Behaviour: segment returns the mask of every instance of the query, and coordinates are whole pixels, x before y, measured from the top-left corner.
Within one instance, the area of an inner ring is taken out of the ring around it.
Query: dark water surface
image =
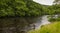
[[[37,22],[39,18],[37,17],[17,17],[15,18],[0,18],[0,33],[23,33],[29,30],[34,29],[36,28],[34,27],[35,25],[33,24]]]
[[[49,24],[51,23],[48,21],[47,15],[40,17],[21,17],[9,18],[0,18],[0,33],[25,33],[30,30],[35,29],[39,29],[42,25]]]

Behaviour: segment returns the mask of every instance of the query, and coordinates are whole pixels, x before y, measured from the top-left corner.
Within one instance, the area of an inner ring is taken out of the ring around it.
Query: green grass
[[[56,22],[52,23],[48,25],[43,26],[41,29],[33,30],[32,30],[27,33],[60,33],[60,22]]]

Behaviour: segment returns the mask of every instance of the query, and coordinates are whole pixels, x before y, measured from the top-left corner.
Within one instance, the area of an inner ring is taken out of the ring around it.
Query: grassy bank
[[[32,30],[27,33],[60,33],[60,22],[55,22],[53,23],[52,24],[43,26],[41,29],[37,30]]]

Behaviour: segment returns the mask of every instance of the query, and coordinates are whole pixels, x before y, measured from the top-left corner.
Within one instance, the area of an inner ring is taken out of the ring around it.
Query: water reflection
[[[38,20],[38,17],[25,17],[23,18],[23,17],[16,17],[16,18],[2,18],[0,19],[0,31],[1,33],[20,33],[24,31],[28,31],[28,30],[33,29],[32,27],[34,27],[34,24],[33,23],[36,23],[36,21]],[[31,25],[32,24],[32,25]],[[35,28],[34,29],[35,29]]]
[[[0,32],[3,33],[24,33],[25,31],[25,33],[30,30],[35,29],[39,29],[42,25],[49,24],[51,23],[48,21],[47,15],[40,17],[21,17],[9,18],[1,18],[0,21]]]

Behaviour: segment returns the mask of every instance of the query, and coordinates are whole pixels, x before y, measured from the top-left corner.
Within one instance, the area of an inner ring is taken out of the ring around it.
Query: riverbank
[[[35,24],[34,22],[35,28],[34,30],[36,30],[40,28],[42,26],[47,24],[51,24],[50,23],[48,20],[48,15],[44,15],[44,16],[38,18],[36,22]],[[32,23],[31,25],[33,25]],[[33,26],[33,28],[34,28],[34,27]]]
[[[54,22],[54,23],[48,25],[44,25],[44,26],[40,28],[42,29],[32,30],[27,33],[60,33],[60,22]]]
[[[50,24],[50,22],[48,20],[48,15],[45,15],[41,17],[41,20],[39,17],[38,21],[36,21],[35,25],[35,29],[30,30],[30,31],[34,30],[32,31],[38,30],[45,25]]]
[[[56,19],[56,20],[53,21],[52,19],[52,22],[51,21],[49,22],[49,18],[48,15],[42,16],[42,20],[41,21],[42,22],[39,28],[34,30],[31,30],[28,33],[60,33],[59,31],[60,31],[59,29],[60,29],[60,19],[58,21],[56,21],[57,20],[55,16],[51,18],[53,18]],[[57,18],[58,18],[58,17]],[[52,23],[53,22],[53,23]]]

